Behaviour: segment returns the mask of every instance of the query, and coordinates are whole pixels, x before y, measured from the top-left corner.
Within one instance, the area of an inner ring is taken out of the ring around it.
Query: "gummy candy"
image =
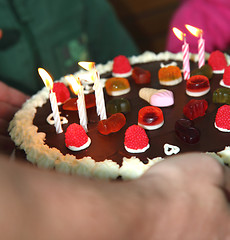
[[[127,77],[131,75],[132,71],[132,70],[131,66],[127,57],[123,55],[118,55],[120,56],[115,57],[113,63],[112,75],[115,77]]]
[[[230,89],[226,88],[220,88],[216,89],[213,93],[213,102],[216,103],[223,103],[230,104]]]
[[[182,77],[180,68],[177,66],[168,66],[159,69],[158,74],[159,81],[161,85],[171,86],[179,84],[182,80]]]
[[[65,135],[65,141],[66,147],[73,151],[78,151],[82,150],[86,148],[91,144],[91,140],[90,139],[87,135],[84,129],[81,125],[74,123],[72,124],[70,124],[67,129]]]
[[[141,90],[140,88],[139,94],[140,98],[144,99],[145,100],[153,106],[162,107],[166,107],[170,106],[174,104],[174,99],[173,92],[165,89],[161,89],[159,90],[151,88],[142,88]]]
[[[209,60],[208,58],[208,63],[212,68],[214,73],[222,72],[220,73],[222,73],[227,66],[227,63],[225,55],[220,51],[218,50],[215,51],[210,54]]]
[[[152,106],[148,106],[141,108],[138,114],[138,125],[146,129],[151,130],[159,128],[164,124],[164,120],[162,111],[160,108]]]
[[[111,78],[106,81],[105,86],[107,94],[111,96],[119,96],[128,93],[130,90],[130,85],[127,79],[125,78]]]
[[[191,71],[190,76],[200,75],[204,75],[205,76],[209,79],[211,79],[213,75],[213,71],[211,66],[207,64],[203,65],[201,68],[193,69],[195,70]]]
[[[200,139],[200,131],[196,128],[193,126],[193,122],[191,120],[185,119],[180,119],[176,121],[175,126],[175,131],[178,137],[184,141],[185,142],[191,144],[197,143]]]
[[[60,82],[55,82],[53,86],[53,92],[55,92],[57,98],[57,102],[59,103],[63,103],[67,101],[69,98],[70,100],[70,93],[68,89],[64,83]]]
[[[223,76],[223,83],[226,85],[230,87],[230,66],[228,66],[227,68],[226,66]]]
[[[230,105],[224,105],[220,107],[217,112],[215,120],[215,127],[219,130],[225,132],[230,132]]]
[[[69,99],[63,106],[64,111],[65,110],[76,111],[78,110],[77,105],[77,99],[79,98],[73,98]],[[95,95],[93,94],[87,94],[86,96],[85,94],[85,99],[86,107],[87,109],[92,107],[96,106]]]
[[[116,98],[118,99],[113,99],[108,102],[107,101],[106,108],[107,112],[109,115],[121,112],[123,113],[130,112],[131,108],[130,106],[130,102],[127,99],[123,98]]]
[[[202,75],[196,75],[191,77],[187,80],[186,85],[186,93],[190,96],[196,97],[204,95],[209,92],[210,88],[209,79],[206,77]]]
[[[183,111],[184,115],[189,119],[192,120],[199,117],[204,116],[206,111],[208,107],[208,102],[205,100],[200,100],[192,99],[184,106]]]
[[[132,125],[126,130],[125,134],[125,138],[124,142],[125,148],[128,152],[133,153],[138,153],[145,152],[149,147],[149,140],[147,135],[144,129],[141,127],[137,125]]]
[[[125,116],[121,113],[118,113],[114,114],[107,119],[99,121],[97,128],[100,133],[104,135],[109,135],[107,134],[113,133],[118,131],[125,125],[126,121],[126,120]]]
[[[148,70],[145,70],[139,67],[134,67],[133,71],[132,72],[132,77],[134,80],[136,84],[145,84],[150,83],[151,74],[150,73]]]

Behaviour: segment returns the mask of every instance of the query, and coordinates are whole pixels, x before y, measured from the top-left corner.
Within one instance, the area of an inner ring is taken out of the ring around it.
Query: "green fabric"
[[[29,94],[34,93],[44,86],[44,85],[37,73],[37,67],[43,67],[52,75],[54,80],[58,79],[66,74],[75,72],[77,69],[77,62],[83,60],[94,61],[97,63],[104,63],[117,55],[122,54],[129,56],[139,53],[136,46],[118,20],[111,7],[106,1],[102,0],[4,0],[0,0],[0,28],[3,29],[3,35],[4,45],[7,41],[10,44],[1,48],[1,39],[0,42],[0,80]],[[18,36],[18,34],[4,34],[4,29],[9,30],[18,31],[20,35],[19,39],[8,40],[7,37]]]

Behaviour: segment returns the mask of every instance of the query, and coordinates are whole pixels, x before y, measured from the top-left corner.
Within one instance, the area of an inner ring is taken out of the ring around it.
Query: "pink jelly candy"
[[[205,100],[200,100],[192,99],[184,106],[183,111],[184,115],[189,119],[192,120],[199,117],[204,116],[206,111],[208,107],[208,102]]]
[[[139,67],[134,67],[133,71],[132,72],[132,77],[134,80],[136,84],[143,84],[150,83],[150,81],[151,75],[149,71],[141,68]]]
[[[99,121],[97,128],[100,133],[104,135],[107,135],[114,132],[118,132],[125,124],[126,123],[126,119],[124,115],[125,114],[119,113],[115,113],[117,114],[114,114],[110,117],[107,119]]]
[[[191,144],[197,143],[200,139],[200,131],[196,128],[194,126],[192,121],[187,119],[180,119],[176,121],[175,126],[175,131],[178,137],[184,141],[185,142]]]

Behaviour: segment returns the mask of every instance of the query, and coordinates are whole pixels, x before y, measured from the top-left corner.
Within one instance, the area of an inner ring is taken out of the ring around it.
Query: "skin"
[[[5,239],[132,239],[174,240],[179,239],[189,240],[196,239],[203,240],[230,239],[230,212],[229,208],[230,176],[229,169],[219,164],[216,160],[205,154],[197,153],[178,155],[155,165],[140,178],[133,181],[101,181],[66,175],[39,169],[17,163],[10,163],[2,158],[0,162],[0,189],[1,193],[0,200],[0,216],[1,236]]]

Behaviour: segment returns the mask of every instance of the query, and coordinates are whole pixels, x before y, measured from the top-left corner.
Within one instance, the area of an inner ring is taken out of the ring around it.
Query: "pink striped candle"
[[[198,44],[198,67],[201,68],[205,63],[205,40],[203,38],[203,30],[192,26],[187,24],[185,26],[187,29],[193,36],[198,37],[199,37]]]
[[[199,60],[198,65],[200,69],[205,63],[205,41],[202,36],[203,34],[202,35],[201,33],[200,38],[198,41],[198,57],[199,59],[198,62]]]
[[[189,51],[189,45],[186,41],[186,34],[185,34],[181,31],[178,29],[174,27],[173,29],[172,29],[175,35],[179,40],[184,41],[184,44],[182,46],[183,62],[183,67],[184,79],[187,80],[190,78],[190,68]]]
[[[183,65],[184,79],[187,80],[190,78],[190,68],[189,53],[189,45],[186,41],[186,36],[184,33],[184,43],[182,47],[183,59]]]

